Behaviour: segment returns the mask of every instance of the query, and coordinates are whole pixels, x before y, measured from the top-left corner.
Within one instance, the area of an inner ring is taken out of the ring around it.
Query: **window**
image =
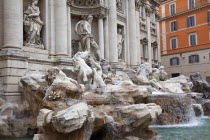
[[[176,14],[176,9],[175,4],[176,3],[170,5],[170,14],[172,15]]]
[[[209,23],[210,21],[210,11],[208,11],[207,14],[207,19]]]
[[[177,47],[177,38],[171,38],[171,49],[176,49]]]
[[[192,33],[190,34],[189,35],[189,46],[193,46],[197,45],[197,40],[196,33]]]
[[[172,21],[171,24],[171,32],[178,30],[177,29],[177,21]]]
[[[198,63],[199,61],[199,55],[193,55],[189,56],[189,63]]]
[[[179,65],[179,58],[177,57],[173,58],[170,59],[170,64],[171,66],[175,65]]]
[[[195,16],[191,16],[187,18],[187,26],[188,28],[191,27],[195,26]]]
[[[147,51],[148,53],[147,49],[147,45],[143,45],[142,48],[142,56],[143,58],[147,58]]]
[[[195,1],[193,0],[189,0],[189,9],[191,9],[195,8]]]
[[[153,47],[153,60],[157,60],[157,54],[158,50],[157,52],[157,47]]]

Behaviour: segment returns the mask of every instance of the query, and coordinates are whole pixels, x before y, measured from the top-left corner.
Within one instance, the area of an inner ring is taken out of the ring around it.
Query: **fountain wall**
[[[179,124],[187,122],[191,120],[194,116],[194,112],[192,107],[192,103],[191,96],[188,94],[166,94],[164,95],[149,95],[147,98],[147,102],[150,103],[155,103],[159,105],[160,105],[163,110],[162,114],[158,117],[156,122],[155,123],[155,124],[160,125],[168,125]]]

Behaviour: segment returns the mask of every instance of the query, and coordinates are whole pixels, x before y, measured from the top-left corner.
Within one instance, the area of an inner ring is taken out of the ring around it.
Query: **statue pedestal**
[[[9,49],[4,49],[0,51],[0,64],[1,69],[0,76],[1,85],[0,94],[4,96],[4,98],[7,102],[20,103],[21,101],[21,93],[19,92],[19,88],[18,83],[19,85],[19,79],[27,73],[28,67],[28,56],[21,50],[17,49],[17,50],[7,48]]]

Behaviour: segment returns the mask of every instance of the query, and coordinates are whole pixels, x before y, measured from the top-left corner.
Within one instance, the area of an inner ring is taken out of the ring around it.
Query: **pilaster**
[[[135,0],[129,0],[128,4],[129,6],[128,10],[129,8],[129,40],[130,54],[130,58],[131,66],[136,66],[137,64],[137,49],[136,34],[136,17],[135,13],[136,15],[135,11],[136,13],[135,8]]]
[[[116,63],[114,64],[118,63],[118,56],[117,39],[117,15],[116,0],[109,0],[109,27],[109,62],[112,63]]]

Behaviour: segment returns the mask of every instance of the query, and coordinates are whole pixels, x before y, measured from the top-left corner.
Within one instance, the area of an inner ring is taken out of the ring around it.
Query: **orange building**
[[[203,76],[203,78],[210,82],[210,0],[163,0],[159,10],[161,15],[160,24],[160,43],[161,47],[162,63],[165,67],[167,72],[169,73],[170,77],[175,77],[182,74],[188,76],[192,75],[196,72],[200,72]]]

